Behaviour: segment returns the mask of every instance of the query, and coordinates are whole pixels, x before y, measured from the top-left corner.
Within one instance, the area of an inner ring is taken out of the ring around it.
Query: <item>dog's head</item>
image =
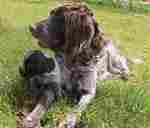
[[[35,24],[34,25],[29,27],[30,30],[33,36],[39,41],[39,45],[42,47],[50,48],[54,50],[56,49],[63,50],[67,52],[74,52],[75,49],[78,50],[78,48],[85,44],[86,45],[91,45],[92,39],[101,33],[101,32],[91,10],[85,5],[76,5],[72,6],[68,5],[64,5],[56,8],[51,11],[48,18]]]
[[[43,20],[39,22],[38,22],[33,25],[29,26],[29,29],[32,34],[32,36],[36,38],[38,40],[38,44],[42,47],[46,48],[50,48],[54,50],[61,49],[61,48],[64,43],[64,35],[63,31],[64,31],[62,27],[63,27],[62,19],[61,21],[54,18],[53,17],[53,21],[49,21],[51,20],[48,18]]]
[[[24,58],[22,66],[19,67],[20,74],[25,77],[30,77],[28,78],[35,76],[35,75],[39,75],[44,73],[48,73],[52,71],[55,67],[55,63],[53,59],[54,58],[50,58],[48,57],[43,53],[41,51],[35,50],[36,51],[31,51],[27,52],[27,53]]]

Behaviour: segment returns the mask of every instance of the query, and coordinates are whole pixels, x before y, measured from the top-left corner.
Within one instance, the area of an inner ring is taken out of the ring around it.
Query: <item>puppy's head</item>
[[[42,47],[51,48],[55,50],[56,49],[68,51],[72,51],[72,46],[75,50],[76,48],[74,47],[79,47],[81,46],[83,42],[87,44],[92,42],[91,40],[98,35],[99,35],[100,31],[100,30],[91,10],[85,5],[75,5],[71,6],[69,5],[65,5],[56,8],[51,11],[49,17],[45,20],[39,22],[29,27],[30,30],[33,36],[39,41],[39,45]]]
[[[25,56],[23,61],[23,65],[19,68],[20,74],[25,77],[31,77],[37,75],[39,75],[45,73],[51,72],[55,67],[55,63],[53,58],[50,58],[45,55],[45,54],[40,51],[36,50],[37,51],[29,51]]]
[[[32,34],[32,36],[36,38],[38,41],[39,46],[45,48],[50,48],[55,51],[62,49],[62,47],[64,43],[64,19],[61,17],[48,16],[50,17],[46,19],[29,26],[29,30]]]

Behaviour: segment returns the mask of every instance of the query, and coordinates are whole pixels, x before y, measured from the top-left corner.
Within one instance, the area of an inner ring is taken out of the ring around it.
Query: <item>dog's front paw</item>
[[[40,128],[40,120],[37,118],[31,115],[28,115],[23,121],[23,127],[26,128]]]

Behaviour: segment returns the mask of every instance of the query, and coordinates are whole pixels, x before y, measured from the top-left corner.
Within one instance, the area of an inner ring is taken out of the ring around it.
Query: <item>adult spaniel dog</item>
[[[62,126],[67,125],[67,128],[75,128],[77,118],[80,113],[85,110],[87,106],[91,101],[94,97],[96,92],[96,82],[100,77],[100,80],[108,79],[114,75],[118,76],[122,78],[127,79],[129,71],[127,63],[126,58],[121,56],[110,40],[106,40],[103,32],[97,22],[92,11],[88,6],[80,4],[75,5],[65,5],[57,7],[49,12],[49,17],[29,27],[31,33],[38,41],[39,46],[53,50],[57,59],[59,64],[60,64],[62,76],[63,81],[73,81],[77,83],[73,86],[77,86],[80,93],[77,104],[72,111],[68,115],[64,121],[60,123],[59,128],[64,127]],[[38,110],[35,111],[39,112]]]

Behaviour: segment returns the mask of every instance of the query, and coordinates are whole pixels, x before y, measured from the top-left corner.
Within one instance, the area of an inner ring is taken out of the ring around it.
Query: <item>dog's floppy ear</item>
[[[95,34],[96,36],[99,32],[98,23],[94,21]]]
[[[95,32],[95,36],[99,35],[100,34],[104,35],[102,34],[104,34],[102,29],[96,21],[94,18],[94,24]]]
[[[103,48],[105,44],[104,35],[104,33],[102,29],[96,21],[94,18],[93,22],[94,24],[95,32],[92,45],[94,48],[101,50],[101,48]]]

